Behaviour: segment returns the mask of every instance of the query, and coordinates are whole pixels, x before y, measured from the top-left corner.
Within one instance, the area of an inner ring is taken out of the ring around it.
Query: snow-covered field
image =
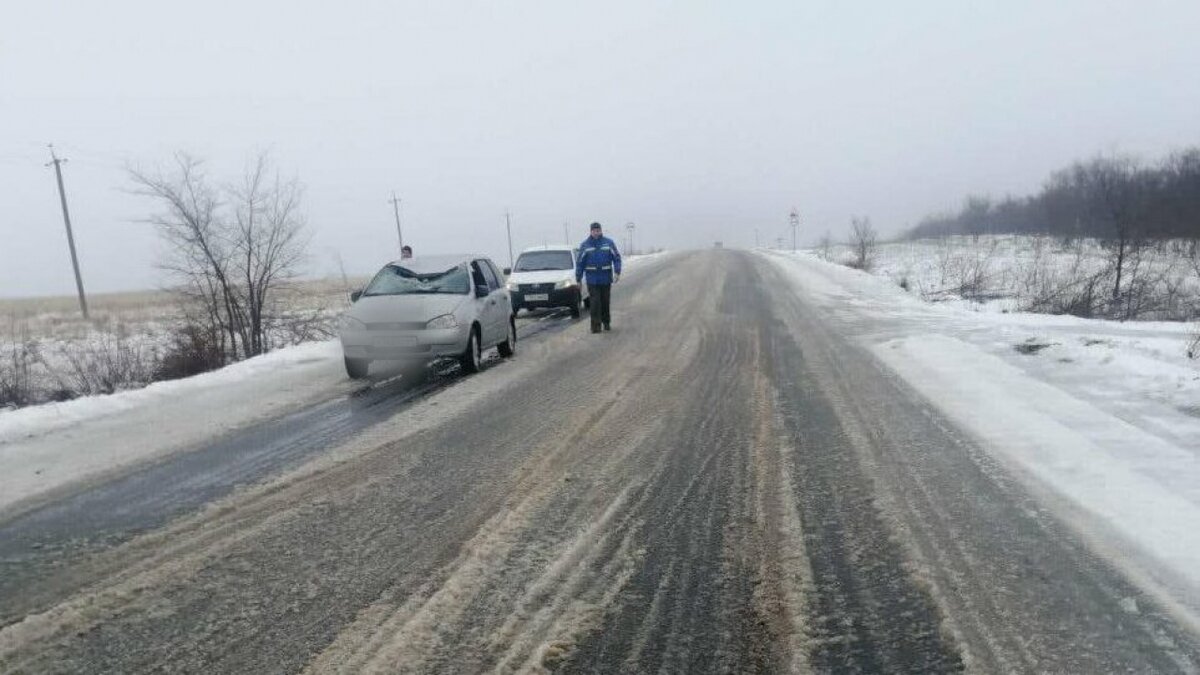
[[[1043,313],[1061,313],[1086,290],[1085,282],[1094,278],[1098,303],[1110,292],[1114,279],[1110,265],[1112,254],[1093,239],[1076,239],[1068,242],[1052,237],[1020,236],[959,236],[878,244],[870,270],[925,300],[946,303],[979,312],[1032,311]],[[1142,319],[1184,319],[1200,317],[1200,275],[1193,266],[1191,243],[1171,241],[1140,250],[1136,258],[1127,261],[1122,284],[1127,286],[1132,278],[1147,289],[1145,301],[1138,309]],[[827,250],[811,251],[828,261],[845,263],[854,258],[848,245],[833,245]]]
[[[827,310],[846,332],[856,336],[911,387],[980,440],[983,446],[1014,470],[1091,541],[1166,603],[1200,626],[1200,364],[1184,354],[1193,327],[1179,322],[1122,322],[1017,312],[1003,297],[982,303],[921,293],[919,287],[935,275],[917,245],[884,246],[873,275],[822,260],[818,252],[764,254],[787,273],[797,293]],[[909,291],[897,283],[897,274],[909,275]]]

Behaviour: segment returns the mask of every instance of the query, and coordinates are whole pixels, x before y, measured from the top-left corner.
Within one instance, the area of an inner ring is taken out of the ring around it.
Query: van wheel
[[[471,374],[479,372],[482,360],[482,353],[481,344],[479,338],[479,331],[477,327],[473,327],[470,334],[466,350],[460,357],[460,364],[464,372]]]
[[[581,301],[579,295],[576,295],[573,300],[569,308],[571,318],[579,318],[581,315]]]
[[[351,379],[362,379],[368,376],[370,361],[366,359],[360,359],[344,357],[344,361],[346,372]]]
[[[501,343],[497,347],[500,357],[509,358],[515,355],[517,340],[515,325],[515,320],[510,320],[508,327],[508,335],[506,341]]]

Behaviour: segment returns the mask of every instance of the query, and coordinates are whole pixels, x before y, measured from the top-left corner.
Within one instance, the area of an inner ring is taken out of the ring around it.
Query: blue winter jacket
[[[575,275],[578,282],[586,275],[587,283],[594,285],[610,285],[613,281],[613,276],[621,274],[621,256],[615,243],[607,237],[602,236],[596,240],[590,236],[580,245]]]

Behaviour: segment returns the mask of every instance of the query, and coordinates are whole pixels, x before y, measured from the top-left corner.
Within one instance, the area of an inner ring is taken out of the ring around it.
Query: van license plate
[[[549,294],[529,294],[525,296],[525,300],[533,302],[542,301],[549,301]]]

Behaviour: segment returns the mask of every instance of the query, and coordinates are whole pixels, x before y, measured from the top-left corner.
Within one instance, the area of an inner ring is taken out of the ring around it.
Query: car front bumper
[[[578,285],[567,288],[547,291],[511,291],[512,302],[513,308],[533,308],[566,307],[572,306],[580,301],[582,290]],[[548,296],[545,300],[531,300],[526,297],[530,295],[541,295]]]
[[[343,331],[340,336],[344,354],[347,358],[384,361],[391,360],[423,360],[460,355],[466,350],[469,334],[468,327],[460,326],[458,328],[414,331]]]

